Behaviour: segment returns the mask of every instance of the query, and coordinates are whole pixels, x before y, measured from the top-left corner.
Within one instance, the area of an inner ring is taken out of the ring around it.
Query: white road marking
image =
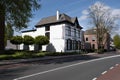
[[[114,65],[116,66],[120,65],[118,64]]]
[[[92,80],[97,80],[97,78],[93,78]]]
[[[29,75],[21,77],[14,79],[12,80],[19,80],[30,77],[43,74],[50,72],[53,72],[54,71],[63,69],[75,66],[82,64],[83,64],[96,61],[107,59],[116,57],[120,57],[120,55],[114,55],[116,56],[112,56],[100,58],[87,61],[74,64],[66,66],[60,67],[53,69],[41,72],[36,73]]]
[[[113,69],[115,67],[110,67],[110,69]]]
[[[105,71],[101,74],[103,75],[108,72],[106,71]]]

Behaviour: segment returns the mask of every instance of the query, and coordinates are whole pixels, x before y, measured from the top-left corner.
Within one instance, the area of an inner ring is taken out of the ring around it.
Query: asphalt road
[[[40,62],[35,63],[26,64],[20,65],[23,67],[16,67],[9,69],[1,71],[0,72],[0,80],[91,80],[96,77],[100,76],[103,71],[104,73],[104,71],[109,69],[112,66],[116,64],[120,64],[120,56],[114,56],[116,57],[98,58],[96,59],[94,56],[92,60],[91,59],[90,57],[87,58],[90,58],[90,60],[86,59],[87,60],[83,59],[81,60],[77,59],[73,61],[74,60],[67,61],[61,60],[61,62],[57,63],[58,62],[53,63],[53,61],[44,63],[43,65],[43,63],[37,64]]]

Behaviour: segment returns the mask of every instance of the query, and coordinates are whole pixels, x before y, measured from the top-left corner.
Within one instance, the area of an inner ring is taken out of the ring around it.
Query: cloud
[[[82,12],[82,16],[77,19],[80,21],[82,21],[87,19],[88,17],[88,11],[87,10],[83,10]]]
[[[85,15],[82,16],[77,19],[80,21],[85,20],[89,17]]]
[[[120,9],[113,9],[112,12],[113,17],[114,16],[118,16],[120,19]]]
[[[88,13],[88,11],[87,10],[84,10],[83,9],[82,14],[87,15]]]

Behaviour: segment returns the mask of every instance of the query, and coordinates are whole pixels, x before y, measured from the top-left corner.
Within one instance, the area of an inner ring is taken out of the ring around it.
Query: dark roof
[[[32,29],[32,30],[21,31],[22,33],[29,32],[36,31],[36,29]]]
[[[77,18],[77,17],[72,18],[69,16],[65,14],[60,14],[59,16],[59,20],[56,19],[56,16],[52,16],[44,18],[41,19],[35,26],[35,27],[39,27],[47,25],[55,24],[60,23],[67,22],[71,24],[74,24],[76,21],[76,19],[79,27],[79,28],[83,28],[79,25]]]
[[[96,29],[88,29],[90,30],[86,30],[84,33],[85,35],[96,34]]]

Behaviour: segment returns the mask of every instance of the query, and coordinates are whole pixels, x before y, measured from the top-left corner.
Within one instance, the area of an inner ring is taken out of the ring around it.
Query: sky
[[[60,13],[64,13],[72,17],[77,17],[79,21],[79,23],[83,28],[83,30],[85,30],[89,28],[90,26],[90,25],[86,17],[87,12],[86,11],[89,7],[99,1],[100,2],[104,3],[107,6],[113,9],[114,11],[114,13],[120,14],[120,0],[42,0],[39,2],[41,5],[41,6],[39,10],[33,12],[34,15],[33,16],[28,24],[28,28],[22,30],[30,30],[34,28],[35,28],[35,26],[42,18],[50,16],[56,15],[56,11],[59,10]],[[20,33],[21,31],[17,32],[15,32],[15,35],[19,35],[22,33]],[[118,22],[120,22],[119,20]],[[118,31],[120,31],[119,29]]]

